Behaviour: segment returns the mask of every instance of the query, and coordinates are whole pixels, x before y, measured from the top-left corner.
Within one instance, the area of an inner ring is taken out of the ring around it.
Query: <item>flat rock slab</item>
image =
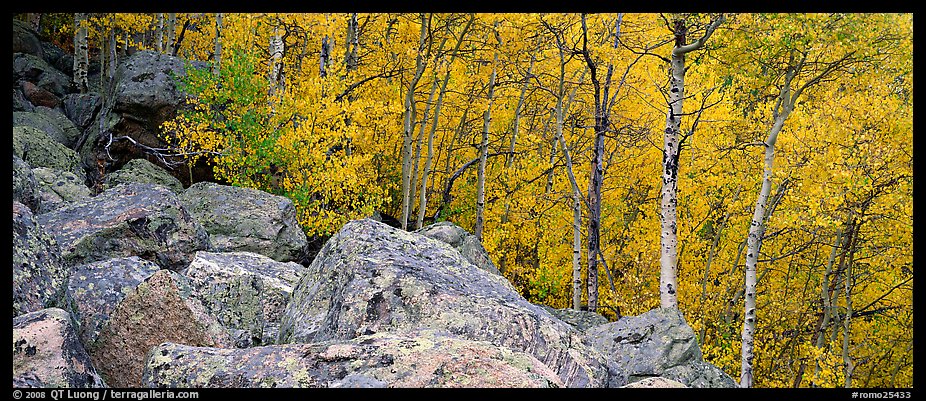
[[[40,199],[40,206],[37,213],[45,213],[65,206],[72,203],[88,199],[92,196],[90,189],[86,186],[81,178],[72,173],[64,171],[42,167],[36,167],[32,171],[36,180],[38,195]]]
[[[50,308],[29,313],[13,318],[13,387],[45,388],[50,387],[95,388],[105,387],[105,384],[94,368],[89,357],[80,342],[71,322],[70,315],[62,309]]]
[[[296,344],[269,346],[235,350],[197,347],[175,344],[163,344],[152,350],[147,362],[142,385],[149,387],[220,387],[224,388],[257,387],[399,387],[414,388],[437,387],[563,387],[562,383],[555,373],[531,355],[481,341],[464,340],[425,330],[412,336],[379,334],[343,341],[336,341],[314,344]]]
[[[254,189],[221,185],[208,182],[200,182],[190,186],[179,197],[184,206],[207,231],[215,251],[228,252],[242,251],[262,254],[280,262],[300,261],[304,258],[308,243],[305,233],[297,222],[294,205],[290,199]]]
[[[600,314],[593,312],[573,309],[569,308],[561,309],[557,309],[542,305],[541,306],[553,315],[570,325],[583,332],[591,328],[608,323],[608,319]]]
[[[133,257],[113,259],[75,266],[68,282],[67,291],[68,308],[80,324],[79,335],[87,349],[94,350],[99,334],[116,308],[129,293],[160,269],[155,263],[133,256]]]
[[[177,273],[166,270],[160,270],[130,291],[111,313],[108,321],[101,330],[90,354],[94,363],[109,385],[116,387],[138,387],[141,383],[142,375],[147,354],[153,347],[166,342],[171,342],[196,346],[228,347],[231,342],[224,330],[216,321],[207,315],[201,304],[189,296],[189,287],[184,278]]]
[[[308,343],[331,340],[343,340],[383,332],[400,333],[422,328],[443,329],[463,339],[483,341],[531,354],[555,371],[567,387],[604,387],[608,377],[606,362],[599,354],[585,347],[578,331],[522,298],[505,278],[477,268],[447,244],[418,234],[406,232],[369,219],[350,221],[326,243],[297,285],[282,321],[280,343]]]
[[[624,316],[615,322],[593,327],[586,331],[587,340],[589,344],[614,361],[619,373],[612,377],[611,387],[619,387],[645,378],[658,376],[677,381],[691,387],[718,387],[725,388],[736,387],[736,383],[728,375],[718,368],[704,361],[694,331],[685,321],[680,311],[676,308],[657,308],[637,316]]]
[[[62,261],[58,245],[54,237],[46,232],[35,220],[31,210],[27,206],[15,201],[12,204],[12,226],[13,255],[12,259],[13,283],[13,316],[36,311],[49,307],[57,306],[61,300],[69,274],[69,270]]]
[[[132,159],[118,170],[114,172],[107,174],[104,183],[104,188],[112,188],[123,183],[148,183],[161,185],[178,194],[182,192],[183,188],[181,182],[176,178],[170,175],[167,171],[145,159]]]
[[[38,216],[38,221],[50,232],[54,234],[62,250],[65,261],[72,264],[79,264],[119,257],[136,256],[158,263],[161,267],[178,271],[188,265],[196,251],[210,249],[208,236],[200,224],[189,215],[172,192],[161,186],[150,184],[124,184],[93,197]]]
[[[290,298],[294,287],[305,270],[304,266],[291,262],[278,262],[265,256],[248,252],[215,253],[202,251],[197,253],[189,267],[181,272],[190,280],[193,296],[200,300],[209,314],[234,333],[236,346],[243,347],[272,344],[276,342],[281,318],[286,305]]]

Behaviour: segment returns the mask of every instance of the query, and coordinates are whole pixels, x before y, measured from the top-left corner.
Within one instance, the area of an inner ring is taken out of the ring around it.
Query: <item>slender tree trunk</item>
[[[114,78],[117,62],[117,45],[115,28],[110,28],[108,35],[108,47],[109,59],[107,67],[105,70],[106,72],[106,77],[110,80]],[[114,18],[110,18],[110,23],[114,26]]]
[[[833,271],[833,267],[839,248],[840,250],[843,234],[841,229],[836,232],[836,240],[833,246],[826,265],[821,286],[821,295],[823,306],[823,314],[815,343],[815,348],[823,348],[825,341],[825,337],[826,329],[830,323],[831,318],[835,312],[830,291],[830,277]],[[818,377],[821,370],[821,366],[819,361],[817,361],[814,373],[814,378]]]
[[[419,167],[421,158],[421,150],[426,132],[427,124],[427,120],[429,116],[431,106],[438,86],[437,73],[436,69],[432,80],[432,84],[419,127],[419,132],[412,163],[411,181],[409,191],[410,191],[409,198],[410,196],[408,215],[411,216],[414,209],[414,201],[416,197],[416,192],[418,180]],[[433,137],[429,141],[429,147],[433,141]],[[426,180],[422,179],[420,183],[426,183]]]
[[[159,53],[164,53],[164,32],[165,26],[164,28],[165,19],[163,13],[157,13],[157,34],[156,32],[157,39],[157,43],[156,48]]]
[[[80,93],[86,93],[88,89],[88,79],[87,77],[89,64],[87,34],[87,15],[83,13],[75,13],[75,25],[74,46],[75,52],[73,69],[74,71],[73,83]]]
[[[167,40],[166,44],[165,49],[169,54],[173,54],[175,45],[176,29],[176,13],[168,13],[167,22]]]
[[[222,21],[223,17],[223,13],[217,13],[215,17],[216,23],[215,47],[214,54],[213,73],[216,77],[220,76],[221,67],[222,45],[223,23]]]
[[[490,78],[488,88],[488,97],[489,103],[484,115],[484,123],[482,133],[482,138],[479,151],[480,153],[480,158],[477,179],[477,197],[476,204],[475,235],[481,243],[483,237],[484,223],[485,195],[485,181],[487,152],[491,119],[491,112],[494,100],[494,92],[497,72],[498,56],[498,51],[496,51],[493,60],[493,69]]]
[[[327,76],[327,66],[329,63],[331,47],[329,38],[326,34],[322,40],[319,59],[319,65],[320,77],[323,78]]]
[[[573,190],[573,256],[572,261],[573,265],[572,274],[572,281],[573,285],[572,290],[573,295],[572,302],[573,309],[577,310],[581,310],[581,304],[583,288],[583,281],[581,275],[581,250],[582,246],[581,231],[582,226],[581,215],[581,196],[579,192]]]
[[[357,50],[359,46],[359,41],[358,26],[357,13],[352,13],[349,20],[348,24],[347,37],[345,43],[345,54],[344,58],[346,71],[349,72],[356,70],[358,65],[357,54]]]
[[[33,30],[41,35],[41,25],[42,13],[28,13],[27,18]]]
[[[852,269],[854,262],[854,251],[858,242],[859,232],[858,224],[853,219],[849,226],[852,231],[851,241],[849,243],[849,256],[845,268],[845,272],[843,282],[846,312],[843,321],[843,332],[842,355],[844,366],[844,387],[848,388],[852,387],[852,378],[855,366],[850,354],[849,350],[851,335],[851,320],[853,312],[852,293],[853,284]]]
[[[426,58],[422,53],[425,47],[426,36],[428,28],[428,21],[424,13],[420,13],[419,16],[421,25],[419,43],[416,59],[416,64],[415,73],[408,86],[405,98],[404,132],[403,143],[402,193],[403,195],[401,224],[403,229],[407,230],[408,226],[410,203],[411,203],[410,190],[411,186],[412,138],[415,121],[415,110],[414,93],[418,82],[422,74],[426,64]]]
[[[269,47],[270,57],[270,68],[268,80],[269,82],[269,99],[271,112],[275,112],[276,104],[274,97],[282,92],[283,82],[283,55],[285,51],[281,28],[276,26],[270,39]]]

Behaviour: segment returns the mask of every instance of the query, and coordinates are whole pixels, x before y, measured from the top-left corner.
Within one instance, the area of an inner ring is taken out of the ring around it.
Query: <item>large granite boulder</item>
[[[201,62],[192,62],[153,51],[139,51],[120,61],[114,77],[114,92],[112,104],[101,111],[95,124],[102,125],[103,132],[111,132],[115,138],[126,136],[142,145],[153,148],[165,148],[169,146],[161,131],[161,124],[175,117],[178,110],[186,106],[186,95],[177,86],[178,79],[184,75],[188,66],[195,68],[208,68],[208,64]],[[99,130],[89,130],[87,139],[79,150],[84,164],[97,166],[97,161],[113,159],[108,171],[116,170],[132,159],[137,159],[146,157],[145,150],[126,140],[113,141],[110,145],[108,155],[105,149],[109,136],[100,136]],[[181,168],[171,173],[187,185],[191,174],[188,168]],[[194,169],[193,176],[201,179],[203,174]],[[212,176],[209,168],[207,178]]]
[[[36,209],[37,214],[45,213],[65,206],[75,202],[85,200],[91,197],[91,190],[86,186],[81,178],[70,172],[63,171],[42,167],[38,167],[32,170],[36,183],[36,188],[41,206]]]
[[[26,53],[41,58],[43,57],[43,48],[37,34],[29,24],[23,21],[14,18],[12,21],[12,53]]]
[[[31,54],[23,53],[13,53],[13,81],[16,82],[22,80],[29,81],[46,90],[52,93],[59,98],[71,92],[71,78],[54,68],[41,58]]]
[[[36,178],[31,167],[21,158],[13,153],[13,166],[12,193],[13,201],[23,203],[34,211],[39,210],[41,205],[37,185]]]
[[[63,263],[59,254],[58,244],[53,236],[48,234],[35,220],[31,210],[23,204],[13,201],[12,206],[12,230],[13,316],[36,311],[42,309],[59,305],[61,301],[69,274],[69,270]]]
[[[37,220],[50,232],[54,234],[60,246],[64,260],[71,264],[79,264],[119,257],[136,256],[158,263],[163,268],[177,270],[187,267],[195,252],[210,249],[208,235],[199,223],[188,214],[174,193],[161,186],[150,184],[124,184],[91,198],[37,216]]]
[[[78,333],[82,342],[88,350],[98,349],[97,342],[100,333],[115,309],[129,293],[151,276],[159,271],[160,267],[154,263],[135,256],[124,258],[117,258],[74,266],[67,287],[67,308],[80,323]]]
[[[62,104],[65,115],[82,131],[91,126],[100,110],[102,105],[102,100],[98,93],[89,92],[81,94],[78,93],[65,95],[62,99]]]
[[[208,232],[215,251],[224,252],[242,251],[258,253],[279,261],[301,261],[306,257],[307,238],[296,218],[294,205],[290,199],[254,189],[221,185],[208,182],[200,182],[189,187],[179,197],[184,206],[190,213]]]
[[[600,314],[596,312],[581,310],[577,310],[569,308],[561,309],[557,309],[543,305],[540,305],[546,310],[554,316],[574,327],[579,331],[584,332],[590,328],[609,323],[608,319]]]
[[[531,355],[482,341],[464,340],[429,330],[406,336],[383,333],[351,339],[314,344],[277,345],[237,350],[193,347],[177,344],[163,344],[152,350],[147,361],[142,385],[150,387],[408,387],[412,388],[435,387],[445,388],[462,387],[562,387],[562,383],[555,373]]]
[[[78,339],[71,322],[71,316],[65,311],[54,307],[29,313],[13,318],[13,387],[46,388],[50,387],[87,388],[105,388],[105,384],[94,368],[89,357]]]
[[[182,192],[183,188],[180,181],[176,178],[170,175],[167,171],[144,159],[132,159],[118,170],[106,175],[104,183],[104,188],[112,188],[123,183],[148,183],[161,185],[178,194]]]
[[[232,332],[238,347],[273,344],[276,340],[279,330],[280,319],[294,287],[305,269],[302,265],[291,262],[278,262],[265,256],[248,252],[211,253],[202,251],[197,253],[187,269],[181,271],[190,281],[193,296],[200,300],[210,314]]]
[[[140,387],[147,353],[154,347],[166,342],[186,344],[193,346],[229,347],[232,342],[221,325],[209,316],[199,302],[189,296],[191,289],[183,276],[168,270],[159,270],[126,294],[114,309],[99,333],[93,347],[89,352],[94,363],[108,384],[114,387]]]
[[[345,340],[381,332],[401,333],[423,328],[446,330],[460,338],[488,342],[532,355],[555,371],[565,385],[571,387],[603,387],[608,383],[609,372],[606,359],[583,343],[581,333],[520,296],[506,279],[476,267],[448,244],[418,234],[407,232],[369,219],[350,221],[326,243],[297,285],[282,321],[279,343],[308,343],[332,340]]]
[[[611,387],[618,387],[647,378],[658,376],[680,382],[690,387],[720,387],[725,388],[736,387],[736,382],[720,369],[704,361],[694,331],[685,321],[680,311],[676,308],[658,308],[636,316],[624,316],[618,321],[594,327],[586,332],[587,340],[591,346],[596,348],[615,362],[619,373],[612,378]]]
[[[34,112],[13,112],[13,126],[26,126],[35,128],[43,132],[55,141],[69,148],[73,147],[79,139],[81,134],[74,124],[60,111],[43,106],[37,105]]]
[[[483,246],[476,236],[468,232],[464,229],[449,221],[435,223],[415,231],[418,233],[431,238],[439,240],[450,245],[455,249],[462,254],[465,259],[481,269],[497,275],[501,274],[494,264]]]
[[[689,388],[689,387],[677,381],[660,377],[650,377],[622,386],[622,388]]]
[[[45,167],[73,173],[83,181],[86,177],[86,173],[76,153],[63,144],[50,137],[47,133],[32,126],[13,126],[13,154],[19,156],[33,168],[40,167]]]
[[[57,70],[68,76],[73,76],[73,64],[74,60],[73,55],[65,51],[54,44],[49,42],[41,42],[42,52],[42,58]]]

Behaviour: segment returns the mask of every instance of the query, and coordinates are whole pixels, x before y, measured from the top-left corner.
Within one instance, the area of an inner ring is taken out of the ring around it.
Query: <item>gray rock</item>
[[[13,281],[13,316],[31,312],[50,307],[58,306],[61,302],[70,270],[62,263],[57,242],[54,237],[50,235],[36,222],[30,209],[21,203],[13,201],[12,206],[12,228],[13,255],[12,259]]]
[[[78,330],[81,341],[88,349],[93,350],[97,348],[96,342],[101,331],[120,302],[139,285],[161,268],[155,264],[134,256],[133,257],[112,259],[74,266],[67,287],[68,309],[80,324]]]
[[[481,341],[465,340],[430,331],[423,331],[407,336],[383,333],[351,339],[314,344],[296,344],[237,349],[200,348],[177,344],[163,344],[153,349],[148,358],[142,385],[149,387],[408,387],[412,388],[435,387],[562,387],[562,383],[555,373],[531,355]]]
[[[36,33],[28,23],[14,18],[12,24],[12,30],[13,34],[12,41],[12,53],[26,53],[41,58],[44,56],[43,51],[43,47]]]
[[[464,258],[478,267],[489,272],[500,276],[501,274],[492,261],[487,252],[476,236],[468,232],[464,229],[449,221],[435,223],[422,228],[415,232],[431,238],[439,240],[450,245],[455,249],[462,254]]]
[[[104,182],[104,188],[112,188],[123,183],[148,183],[161,185],[178,194],[182,192],[183,188],[180,181],[163,169],[144,159],[132,159],[120,169],[107,175]]]
[[[588,343],[613,360],[618,368],[618,374],[612,377],[609,387],[619,387],[645,378],[658,376],[677,381],[691,387],[735,387],[737,383],[720,369],[703,361],[696,335],[677,308],[658,308],[637,316],[624,316],[618,321],[594,327],[586,332]]]
[[[181,272],[190,280],[193,296],[200,300],[208,312],[227,328],[233,331],[240,331],[241,338],[236,339],[236,347],[273,344],[277,338],[281,316],[295,286],[305,269],[302,265],[290,262],[279,262],[262,255],[246,252],[214,253],[201,251],[197,253],[187,269]]]
[[[19,202],[24,204],[34,211],[40,210],[41,203],[37,186],[36,178],[30,166],[18,156],[13,154],[13,186],[12,193],[14,202]]]
[[[677,381],[660,377],[650,377],[622,386],[622,388],[687,388],[689,387]]]
[[[86,174],[75,152],[48,136],[45,132],[30,126],[13,126],[13,153],[21,158],[32,167],[45,167],[73,173],[83,182],[86,178]]]
[[[290,199],[254,189],[221,185],[208,182],[200,182],[189,187],[180,195],[180,199],[186,209],[207,231],[215,251],[222,252],[244,251],[258,253],[279,261],[301,261],[305,256],[308,243],[305,233],[297,222],[294,205]]]
[[[94,368],[89,357],[79,341],[71,323],[71,316],[65,311],[54,307],[33,312],[13,318],[13,387],[44,388],[52,387],[85,388],[101,388],[107,386]]]
[[[37,190],[41,205],[37,210],[38,214],[45,213],[65,206],[69,204],[87,199],[91,197],[91,192],[81,179],[72,173],[43,167],[38,167],[32,170],[36,180]]]
[[[59,98],[71,92],[71,78],[54,68],[41,58],[31,54],[23,53],[13,53],[13,77],[14,81],[25,80],[31,82],[44,89],[52,93]]]
[[[19,112],[24,111],[29,112],[33,112],[35,108],[33,104],[27,99],[26,99],[21,90],[17,88],[13,88],[12,92],[13,112]]]
[[[216,347],[227,347],[232,344],[224,329],[213,319],[207,315],[201,304],[189,296],[189,286],[184,277],[167,270],[159,270],[126,294],[111,313],[108,320],[99,333],[93,348],[89,352],[94,363],[108,384],[114,387],[140,387],[146,358],[149,351],[160,344],[170,342],[199,346]]]
[[[600,314],[588,311],[576,310],[569,308],[561,309],[557,309],[544,305],[540,305],[546,310],[554,316],[574,327],[579,331],[584,332],[590,328],[608,323],[608,319]]]
[[[96,93],[91,92],[82,94],[77,93],[65,95],[62,99],[62,105],[66,116],[82,131],[90,126],[96,117],[102,106],[102,98]]]
[[[73,76],[73,56],[57,46],[49,42],[41,42],[41,45],[43,53],[42,58],[53,67],[64,74],[69,76]]]
[[[62,112],[43,106],[37,106],[34,112],[13,112],[13,126],[26,126],[35,128],[43,132],[55,141],[69,148],[73,147],[80,136],[80,132],[68,118]]]
[[[210,249],[208,236],[199,223],[190,216],[173,193],[161,186],[150,184],[124,184],[91,198],[37,216],[37,220],[50,232],[54,234],[61,248],[64,260],[71,264],[79,264],[119,257],[137,256],[157,263],[163,268],[177,270],[185,268],[192,259],[195,251]]]
[[[608,378],[607,361],[599,354],[585,346],[578,331],[521,297],[506,279],[478,268],[447,244],[421,235],[400,230],[369,219],[350,221],[326,243],[297,285],[283,318],[279,343],[312,342],[349,339],[380,332],[401,333],[421,328],[443,329],[462,339],[486,341],[532,355],[555,371],[567,387],[604,387]]]

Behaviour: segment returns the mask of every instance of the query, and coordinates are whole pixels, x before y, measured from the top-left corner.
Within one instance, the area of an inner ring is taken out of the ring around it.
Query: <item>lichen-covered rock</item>
[[[45,167],[73,173],[82,181],[86,179],[86,174],[76,153],[72,150],[48,136],[45,132],[31,126],[13,126],[13,153],[21,158],[33,168],[40,167]]]
[[[312,342],[349,339],[379,332],[403,333],[420,327],[446,330],[461,338],[486,341],[532,355],[555,371],[566,385],[572,387],[603,387],[608,379],[607,362],[596,352],[586,347],[578,331],[521,297],[506,279],[478,268],[464,258],[448,244],[417,234],[403,231],[369,219],[350,221],[327,242],[298,283],[283,318],[279,343]]]
[[[184,206],[196,220],[200,222],[208,233],[215,251],[225,252],[242,251],[258,253],[279,261],[303,261],[308,243],[306,236],[296,219],[294,204],[290,199],[254,189],[221,185],[209,182],[200,182],[189,187],[179,197]]]
[[[54,237],[50,235],[36,222],[30,209],[21,203],[13,201],[12,206],[12,220],[13,254],[12,259],[13,281],[13,316],[59,305],[63,295],[69,271],[60,258],[58,245]]]
[[[192,347],[178,344],[162,344],[149,354],[142,384],[149,387],[400,387],[412,388],[435,387],[445,388],[468,387],[563,387],[562,383],[555,373],[531,355],[481,341],[463,340],[431,331],[422,331],[409,336],[382,333],[353,339],[313,344],[278,345],[236,350]]]
[[[13,318],[13,387],[45,388],[50,387],[97,388],[105,387],[105,383],[97,373],[72,326],[70,315],[65,311],[54,307],[33,312]]]
[[[73,76],[73,56],[69,53],[60,48],[54,44],[49,42],[41,42],[42,52],[43,50],[42,58],[53,67],[64,74],[69,76]]]
[[[71,78],[54,68],[41,58],[31,54],[23,53],[13,53],[13,81],[26,80],[34,83],[38,86],[52,93],[59,98],[70,92],[71,92]]]
[[[190,280],[193,296],[200,300],[208,312],[227,328],[236,334],[236,346],[243,347],[272,344],[276,341],[281,317],[294,287],[305,269],[302,265],[291,262],[278,262],[265,256],[248,252],[210,253],[212,252],[198,252],[187,269],[181,272]]]
[[[501,274],[494,264],[483,246],[476,236],[468,232],[464,229],[449,221],[435,223],[415,231],[430,238],[439,240],[450,245],[455,249],[462,254],[464,258],[476,266],[484,270],[497,275]]]
[[[662,377],[650,377],[622,386],[622,388],[687,388],[689,387],[680,382]]]
[[[579,331],[583,332],[592,327],[608,323],[608,319],[600,314],[593,312],[573,309],[569,308],[561,309],[557,309],[543,305],[540,305],[546,310],[556,317],[579,330]]]
[[[618,369],[617,375],[612,378],[610,387],[617,387],[649,377],[659,376],[680,382],[691,387],[735,387],[736,383],[728,375],[718,368],[704,361],[694,332],[677,308],[657,308],[637,316],[624,316],[618,321],[590,328],[586,333],[589,344],[614,361]]]
[[[184,277],[172,271],[160,270],[133,289],[129,290],[125,297],[116,307],[99,333],[93,348],[89,350],[93,362],[108,384],[114,387],[140,387],[146,356],[152,348],[165,342],[211,347],[229,347],[231,342],[223,328],[215,320],[208,316],[200,303],[189,296],[190,288]]]
[[[12,108],[13,112],[20,112],[22,111],[31,112],[35,110],[35,106],[27,99],[26,99],[21,90],[14,87],[12,90]]]
[[[37,191],[40,202],[40,207],[36,209],[39,214],[48,212],[65,206],[71,203],[81,201],[91,197],[91,192],[81,179],[72,173],[43,167],[39,167],[32,169],[37,185]]]
[[[69,148],[73,146],[79,138],[80,133],[70,120],[59,111],[38,104],[34,112],[13,112],[13,126],[26,126],[35,128],[47,134],[49,138]]]
[[[68,308],[75,318],[80,323],[78,332],[82,342],[89,349],[95,349],[99,334],[120,302],[133,290],[161,268],[152,262],[134,256],[126,258],[117,258],[75,266],[72,270],[67,289]]]
[[[12,30],[13,34],[12,41],[12,53],[26,53],[40,58],[43,57],[43,48],[37,35],[30,25],[25,22],[14,18],[12,21]]]
[[[90,126],[96,117],[102,106],[102,100],[98,93],[89,92],[81,94],[78,93],[65,95],[62,99],[62,104],[65,115],[82,131]]]
[[[14,202],[19,202],[24,204],[34,211],[40,210],[41,203],[37,186],[36,178],[30,166],[18,156],[14,154],[13,159],[12,197]]]
[[[158,263],[161,267],[178,271],[188,265],[196,251],[210,249],[208,236],[199,223],[190,216],[180,203],[175,194],[161,186],[150,184],[124,184],[93,197],[37,216],[38,221],[50,232],[54,234],[61,248],[63,258],[70,264],[79,264],[119,257],[136,256]]]
[[[162,185],[175,193],[181,193],[183,190],[181,183],[178,179],[172,176],[165,170],[144,159],[132,159],[118,170],[107,175],[104,182],[104,188],[112,188],[123,183],[146,183]]]

